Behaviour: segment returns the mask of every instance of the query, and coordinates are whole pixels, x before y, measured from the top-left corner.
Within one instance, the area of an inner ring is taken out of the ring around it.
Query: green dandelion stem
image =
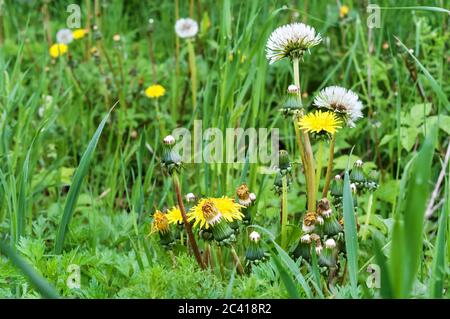
[[[287,202],[287,177],[285,174],[282,178],[282,191],[281,212],[282,210],[281,217],[281,245],[285,250],[287,247],[287,239],[286,228],[288,211]]]
[[[323,153],[323,142],[321,139],[318,143],[317,157],[316,160],[316,167],[315,182],[316,188],[315,193],[318,193],[320,180],[321,178],[322,165]]]
[[[192,105],[194,113],[195,113],[197,105],[197,74],[195,58],[195,52],[193,44],[191,40],[187,41],[188,52],[189,66],[191,81]]]
[[[330,143],[329,156],[326,174],[325,182],[322,194],[322,198],[326,198],[329,189],[331,178],[333,167],[334,153],[334,149],[336,138],[336,133],[333,135]]]

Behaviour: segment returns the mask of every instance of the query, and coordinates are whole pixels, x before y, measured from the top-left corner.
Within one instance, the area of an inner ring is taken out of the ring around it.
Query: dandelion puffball
[[[190,38],[195,37],[198,32],[199,28],[198,29],[198,24],[195,20],[188,18],[182,18],[178,20],[177,19],[175,26],[175,30],[177,35],[181,38]]]
[[[322,40],[321,35],[315,31],[313,27],[300,23],[294,23],[279,27],[273,31],[268,40],[266,46],[266,56],[270,64],[271,64],[285,57],[296,58],[300,58],[306,50],[319,44]]]
[[[348,126],[353,127],[355,126],[354,122],[363,117],[362,110],[363,106],[357,94],[350,90],[340,87],[336,86],[332,86],[326,88],[319,92],[314,101],[314,105],[320,108],[326,108],[331,110],[344,116],[346,120]]]
[[[61,29],[57,32],[56,37],[57,43],[70,44],[73,40],[73,32],[69,29]]]

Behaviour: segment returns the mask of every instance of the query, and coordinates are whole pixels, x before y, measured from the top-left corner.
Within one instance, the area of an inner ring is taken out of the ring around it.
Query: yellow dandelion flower
[[[346,5],[342,5],[339,10],[339,14],[342,19],[343,17],[344,19],[345,15],[346,17],[349,11],[349,7]]]
[[[329,111],[323,112],[319,110],[312,113],[310,113],[301,118],[298,123],[300,128],[308,132],[318,133],[325,132],[332,134],[334,134],[340,126],[341,122],[334,113]]]
[[[167,219],[170,225],[171,224],[183,224],[183,220],[181,212],[182,211],[178,208],[180,207],[173,207],[173,208],[167,211]]]
[[[51,57],[56,58],[68,52],[68,46],[65,44],[61,43],[57,43],[52,45],[49,50],[49,55],[50,53]]]
[[[87,34],[87,30],[83,29],[77,29],[72,32],[73,36],[74,39],[77,40],[82,38]]]
[[[156,210],[156,211],[153,215],[153,220],[152,224],[151,233],[159,232],[160,233],[164,234],[169,232],[169,225],[167,217],[167,215],[158,210]]]
[[[240,210],[243,206],[239,204],[234,202],[234,200],[228,197],[224,197],[220,198],[207,198],[201,199],[197,205],[191,208],[190,212],[188,214],[188,221],[194,220],[194,226],[200,224],[200,228],[204,228],[208,229],[212,225],[218,222],[223,218],[228,222],[231,222],[235,220],[242,220],[243,216]]]
[[[160,85],[150,85],[145,91],[146,96],[150,98],[157,98],[161,97],[165,94],[165,90],[166,91],[164,87]]]

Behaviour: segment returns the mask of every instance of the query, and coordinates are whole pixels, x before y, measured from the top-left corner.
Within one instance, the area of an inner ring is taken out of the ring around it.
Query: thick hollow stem
[[[329,158],[327,167],[326,176],[325,182],[322,194],[322,198],[326,198],[329,189],[331,178],[333,167],[334,153],[334,149],[336,138],[336,134],[333,134],[332,139],[330,145]]]
[[[310,141],[309,136],[307,132],[302,131],[301,134],[303,137],[303,150],[305,171],[305,175],[307,186],[307,193],[308,211],[315,211],[315,201],[316,193],[314,167],[314,158]],[[299,69],[299,58],[293,58],[294,83],[298,88],[298,93],[301,100],[301,91]],[[295,122],[294,125],[298,125]],[[300,141],[302,139],[297,139]]]
[[[201,255],[194,236],[190,223],[188,222],[182,198],[179,180],[178,175],[174,172],[173,179],[174,185],[177,197],[178,204],[180,209],[187,235],[188,235],[189,242],[194,253],[194,255],[200,267],[204,270],[205,266],[202,260]]]
[[[218,246],[216,250],[217,254],[217,257],[219,265],[220,272],[221,274],[222,280],[225,280],[225,276],[224,267],[223,263],[222,250],[220,246]]]
[[[192,103],[194,113],[195,113],[197,104],[197,74],[195,58],[195,52],[193,44],[191,40],[188,40],[187,43],[188,47],[189,61],[189,66],[191,79]]]
[[[317,165],[316,166],[315,183],[316,189],[315,193],[317,194],[318,193],[321,176],[322,167],[323,147],[323,141],[319,141],[318,146],[316,163]]]
[[[288,211],[287,202],[287,177],[286,175],[282,177],[282,204],[281,229],[281,245],[285,250],[287,247],[287,239],[286,228]]]

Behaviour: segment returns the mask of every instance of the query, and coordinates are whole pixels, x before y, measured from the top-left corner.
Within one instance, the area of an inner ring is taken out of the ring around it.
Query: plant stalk
[[[334,153],[334,149],[336,138],[336,134],[333,134],[330,144],[329,157],[326,174],[326,177],[322,195],[323,198],[326,198],[329,189],[331,178],[333,167]]]
[[[179,179],[178,175],[175,172],[173,175],[173,179],[174,187],[176,192],[178,204],[180,208],[181,213],[183,220],[184,225],[188,236],[189,242],[194,253],[194,255],[199,265],[202,269],[205,269],[205,266],[202,260],[200,252],[195,239],[194,235],[192,231],[192,227],[189,222],[188,222],[184,205],[182,198]]]
[[[282,208],[281,213],[282,211],[281,222],[281,245],[285,250],[287,247],[287,239],[286,228],[288,211],[287,202],[287,177],[286,175],[282,177],[282,200],[281,204]]]

